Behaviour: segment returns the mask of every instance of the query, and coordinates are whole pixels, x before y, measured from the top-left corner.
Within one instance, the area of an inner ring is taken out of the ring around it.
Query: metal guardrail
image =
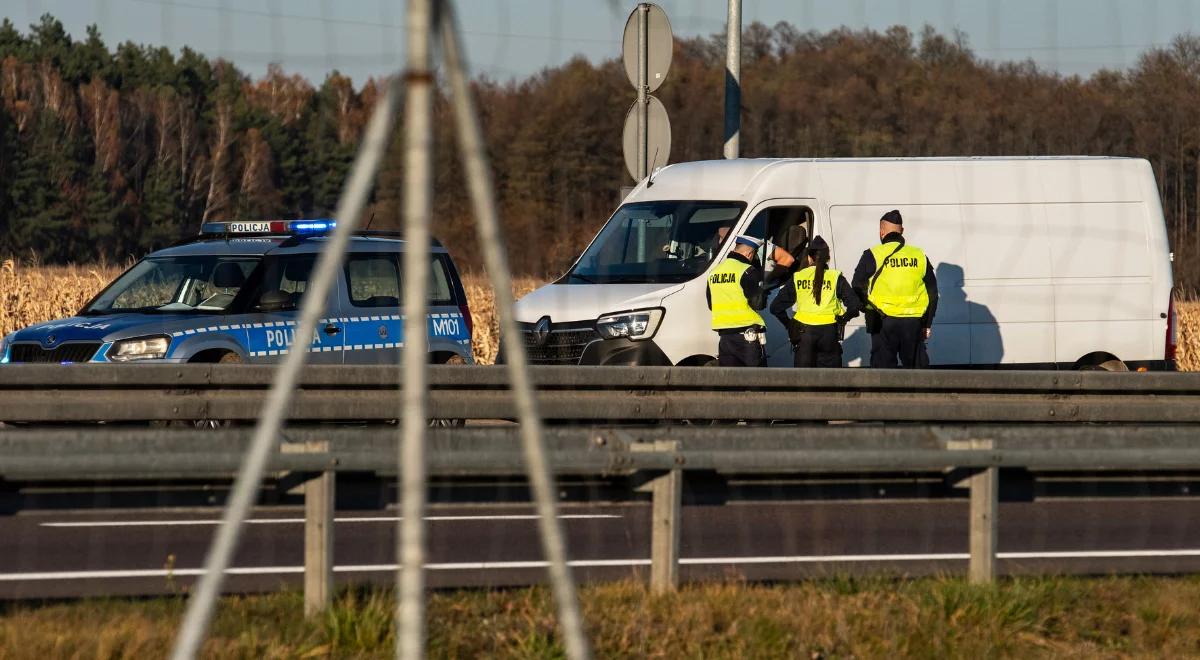
[[[681,368],[543,367],[530,369],[543,418],[584,422],[671,420],[989,422],[1059,422],[1200,423],[1200,374],[1071,372],[1006,372]],[[0,369],[0,421],[34,423],[208,419],[249,420],[257,418],[271,381],[272,367],[215,365],[104,366],[10,365]],[[294,422],[393,420],[400,417],[398,372],[394,368],[366,366],[305,367],[287,416]],[[504,368],[461,366],[430,368],[429,415],[435,418],[478,419],[514,419],[517,414]]]
[[[1035,470],[1171,470],[1200,468],[1200,451],[1194,426],[1008,425],[851,425],[698,427],[562,427],[547,429],[545,439],[550,464],[559,475],[626,476],[652,493],[651,582],[658,589],[672,588],[678,580],[679,526],[684,471],[694,470],[740,474],[794,474],[839,471],[953,470],[965,473],[970,492],[970,578],[985,582],[995,577],[999,467],[1020,467]],[[0,479],[12,482],[227,477],[236,472],[253,432],[249,429],[196,430],[82,425],[55,429],[9,428],[0,432]],[[395,474],[394,428],[381,425],[364,427],[311,427],[286,430],[277,450],[268,458],[267,470],[305,483],[305,602],[315,610],[325,606],[332,592],[333,473],[340,471]],[[429,474],[441,476],[522,475],[525,468],[517,427],[431,429],[427,446]]]
[[[783,425],[596,427],[553,427],[544,434],[550,464],[561,475],[632,475],[653,494],[651,585],[660,590],[677,581],[683,472],[693,470],[746,474],[777,474],[836,471],[961,470],[970,475],[970,577],[982,581],[994,578],[999,467],[1039,470],[1170,470],[1199,468],[1200,374],[1162,374],[674,368],[543,368],[530,369],[540,408],[548,419],[590,422],[682,420],[786,421]],[[247,428],[208,430],[150,427],[146,421],[255,420],[272,381],[273,367],[204,365],[105,366],[11,365],[0,368],[0,420],[19,424],[0,430],[0,479],[11,481],[227,477],[237,472],[254,431]],[[400,417],[400,376],[394,367],[342,367],[304,368],[288,415],[292,422],[267,460],[267,470],[306,480],[306,596],[310,609],[320,609],[331,594],[334,472],[347,471],[395,475],[395,427],[390,424],[304,424],[308,422],[377,422]],[[447,476],[523,475],[525,463],[517,426],[433,429],[425,446],[429,474]],[[471,419],[509,419],[516,416],[505,370],[493,367],[434,367],[429,372],[430,416]],[[812,424],[831,420],[904,423],[896,424]]]

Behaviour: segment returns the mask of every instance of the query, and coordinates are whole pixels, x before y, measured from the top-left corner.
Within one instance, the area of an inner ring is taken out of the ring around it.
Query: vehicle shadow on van
[[[968,300],[964,285],[964,271],[961,265],[940,262],[935,269],[938,282],[939,304],[928,349],[931,366],[960,366],[977,365],[982,366],[999,364],[1004,356],[1004,342],[997,319],[987,306]],[[843,342],[844,363],[869,367],[871,342],[864,325],[856,325]]]

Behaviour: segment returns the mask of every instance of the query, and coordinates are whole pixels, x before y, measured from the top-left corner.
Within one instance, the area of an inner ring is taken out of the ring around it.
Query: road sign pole
[[[670,66],[673,50],[673,37],[669,21],[662,8],[648,1],[636,5],[627,18],[622,38],[622,62],[627,78],[636,91],[635,101],[626,114],[621,138],[626,169],[636,183],[646,179],[656,164],[668,162],[670,155],[670,124],[663,106],[652,94],[662,83]]]
[[[740,114],[741,98],[740,75],[741,33],[741,0],[729,0],[727,26],[727,54],[725,78],[725,88],[724,135],[725,139],[723,152],[724,158],[731,159],[738,158],[740,153]]]
[[[639,182],[648,176],[648,101],[647,97],[648,61],[648,18],[650,5],[643,3],[638,6],[638,55],[637,72],[638,76],[637,85],[637,150],[637,174],[636,178]]]

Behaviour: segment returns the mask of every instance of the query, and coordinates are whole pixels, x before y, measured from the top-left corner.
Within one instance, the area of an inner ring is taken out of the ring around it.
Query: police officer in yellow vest
[[[755,256],[763,240],[743,235],[736,237],[734,246],[725,259],[710,273],[707,291],[707,299],[712,321],[711,327],[719,334],[718,361],[720,366],[765,366],[765,324],[758,312],[766,306],[766,293],[762,284],[763,274]]]
[[[937,309],[938,293],[934,269],[923,251],[905,242],[902,216],[897,209],[883,215],[879,224],[880,244],[864,252],[855,270],[851,286],[866,303],[866,325],[871,337],[871,366],[877,368],[925,368],[930,363],[924,342],[931,337],[931,326]]]
[[[793,349],[795,367],[820,367],[834,368],[842,366],[841,333],[845,323],[858,315],[862,305],[849,283],[839,271],[828,268],[830,256],[829,246],[821,236],[815,236],[809,244],[805,260],[806,266],[793,272],[790,284],[784,284],[769,309],[788,330]]]

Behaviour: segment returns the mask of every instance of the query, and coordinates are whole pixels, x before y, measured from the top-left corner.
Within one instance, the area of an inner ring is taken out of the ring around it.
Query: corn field
[[[72,315],[121,272],[120,268],[112,266],[57,266],[19,265],[11,259],[0,264],[0,337],[33,323]],[[482,364],[494,364],[499,340],[498,325],[490,282],[482,274],[464,273],[463,282],[474,322],[473,349],[477,361]],[[1181,370],[1190,371],[1200,370],[1200,301],[1181,301],[1176,305],[1179,316],[1179,336],[1178,365]],[[519,297],[535,289],[542,281],[532,277],[518,277],[513,284],[513,291]]]

